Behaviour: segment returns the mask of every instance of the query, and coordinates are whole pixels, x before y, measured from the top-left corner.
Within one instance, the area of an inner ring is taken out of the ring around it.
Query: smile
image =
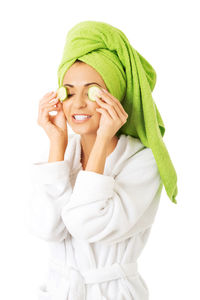
[[[88,117],[80,116],[76,118],[78,119],[75,119],[74,115],[72,118],[74,123],[82,123],[87,121],[92,117],[90,116],[86,116]]]

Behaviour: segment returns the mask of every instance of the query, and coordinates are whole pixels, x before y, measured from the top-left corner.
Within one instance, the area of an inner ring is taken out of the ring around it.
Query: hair
[[[78,59],[74,62],[77,63],[84,63],[84,62]]]

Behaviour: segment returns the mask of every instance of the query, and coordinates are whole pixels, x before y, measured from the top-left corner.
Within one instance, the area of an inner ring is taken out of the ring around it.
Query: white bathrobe
[[[158,208],[163,185],[152,150],[144,146],[139,139],[121,134],[116,147],[112,153],[107,157],[103,174],[83,170],[80,160],[81,151],[80,134],[69,134],[68,144],[65,154],[64,161],[52,162],[48,163],[48,157],[39,162],[31,164],[31,177],[33,189],[29,200],[28,227],[30,233],[48,242],[50,249],[49,267],[46,280],[38,288],[38,300],[134,300],[149,300],[149,290],[144,280],[139,273],[137,260],[147,241]]]

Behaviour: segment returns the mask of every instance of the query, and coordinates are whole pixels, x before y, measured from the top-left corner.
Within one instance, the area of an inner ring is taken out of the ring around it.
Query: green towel
[[[76,60],[80,60],[90,65],[100,74],[104,81],[109,92],[118,99],[129,116],[126,123],[120,129],[116,134],[126,134],[140,139],[144,146],[151,148],[156,161],[161,178],[168,196],[173,203],[177,203],[175,198],[178,192],[177,185],[177,175],[164,142],[162,138],[165,132],[165,127],[163,121],[151,94],[154,88],[156,81],[156,72],[146,59],[132,47],[128,39],[122,31],[104,22],[90,21],[82,21],[76,25],[68,32],[61,62],[58,68],[58,84],[60,88],[63,84],[63,79],[66,72],[69,68]]]

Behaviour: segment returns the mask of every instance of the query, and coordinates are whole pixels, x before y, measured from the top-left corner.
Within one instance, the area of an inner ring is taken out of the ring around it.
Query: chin
[[[76,133],[80,135],[84,135],[91,134],[96,135],[98,128],[96,130],[88,128],[83,126],[81,128],[81,125],[77,126],[76,126],[69,124],[72,130]]]
[[[72,130],[76,133],[80,135],[96,135],[97,133],[97,131],[83,130],[79,130],[76,128],[77,129],[72,128]]]

